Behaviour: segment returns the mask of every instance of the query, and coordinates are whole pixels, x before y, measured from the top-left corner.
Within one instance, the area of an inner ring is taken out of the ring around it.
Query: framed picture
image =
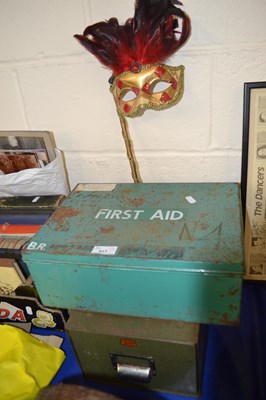
[[[246,278],[253,280],[266,280],[266,82],[251,82],[244,84],[243,130],[242,153],[241,186],[241,193],[243,209],[243,215],[245,234],[245,256]]]
[[[24,169],[33,168],[39,168],[43,167],[55,159],[55,147],[56,147],[53,133],[48,131],[0,131],[0,169],[2,174],[18,172]]]

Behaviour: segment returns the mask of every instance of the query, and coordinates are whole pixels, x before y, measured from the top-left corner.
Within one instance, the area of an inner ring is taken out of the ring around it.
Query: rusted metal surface
[[[47,305],[126,315],[210,323],[231,324],[239,323],[243,267],[243,234],[239,185],[230,183],[180,184],[157,184],[116,184],[109,190],[86,190],[85,184],[82,191],[74,191],[63,202],[29,244],[22,257],[28,264],[43,302]]]
[[[68,231],[70,227],[70,223],[69,219],[79,215],[81,211],[77,210],[74,210],[74,209],[70,207],[66,207],[62,206],[52,216],[53,223],[57,225],[56,230],[59,231]]]

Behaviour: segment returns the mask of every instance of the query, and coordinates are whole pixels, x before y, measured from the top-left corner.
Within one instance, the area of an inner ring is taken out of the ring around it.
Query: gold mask
[[[164,64],[146,65],[141,65],[135,62],[130,71],[123,72],[115,78],[110,88],[117,106],[117,111],[120,116],[133,117],[141,116],[146,109],[161,110],[168,108],[179,102],[182,97],[184,89],[184,66],[173,67]]]

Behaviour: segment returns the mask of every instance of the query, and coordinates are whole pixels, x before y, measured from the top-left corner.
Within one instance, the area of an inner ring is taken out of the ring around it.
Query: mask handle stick
[[[132,177],[135,184],[136,183],[142,183],[142,180],[139,171],[139,169],[134,150],[132,140],[131,140],[127,121],[125,117],[121,115],[119,115],[120,122],[122,130],[122,133],[126,147],[127,155],[130,164]]]

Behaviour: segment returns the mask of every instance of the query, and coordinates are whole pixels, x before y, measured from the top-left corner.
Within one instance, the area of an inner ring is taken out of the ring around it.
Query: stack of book
[[[65,195],[52,195],[50,196],[17,196],[0,198],[0,294],[10,295],[14,294],[18,286],[26,282],[29,277],[29,271],[21,256],[21,249],[37,232],[63,200]]]

